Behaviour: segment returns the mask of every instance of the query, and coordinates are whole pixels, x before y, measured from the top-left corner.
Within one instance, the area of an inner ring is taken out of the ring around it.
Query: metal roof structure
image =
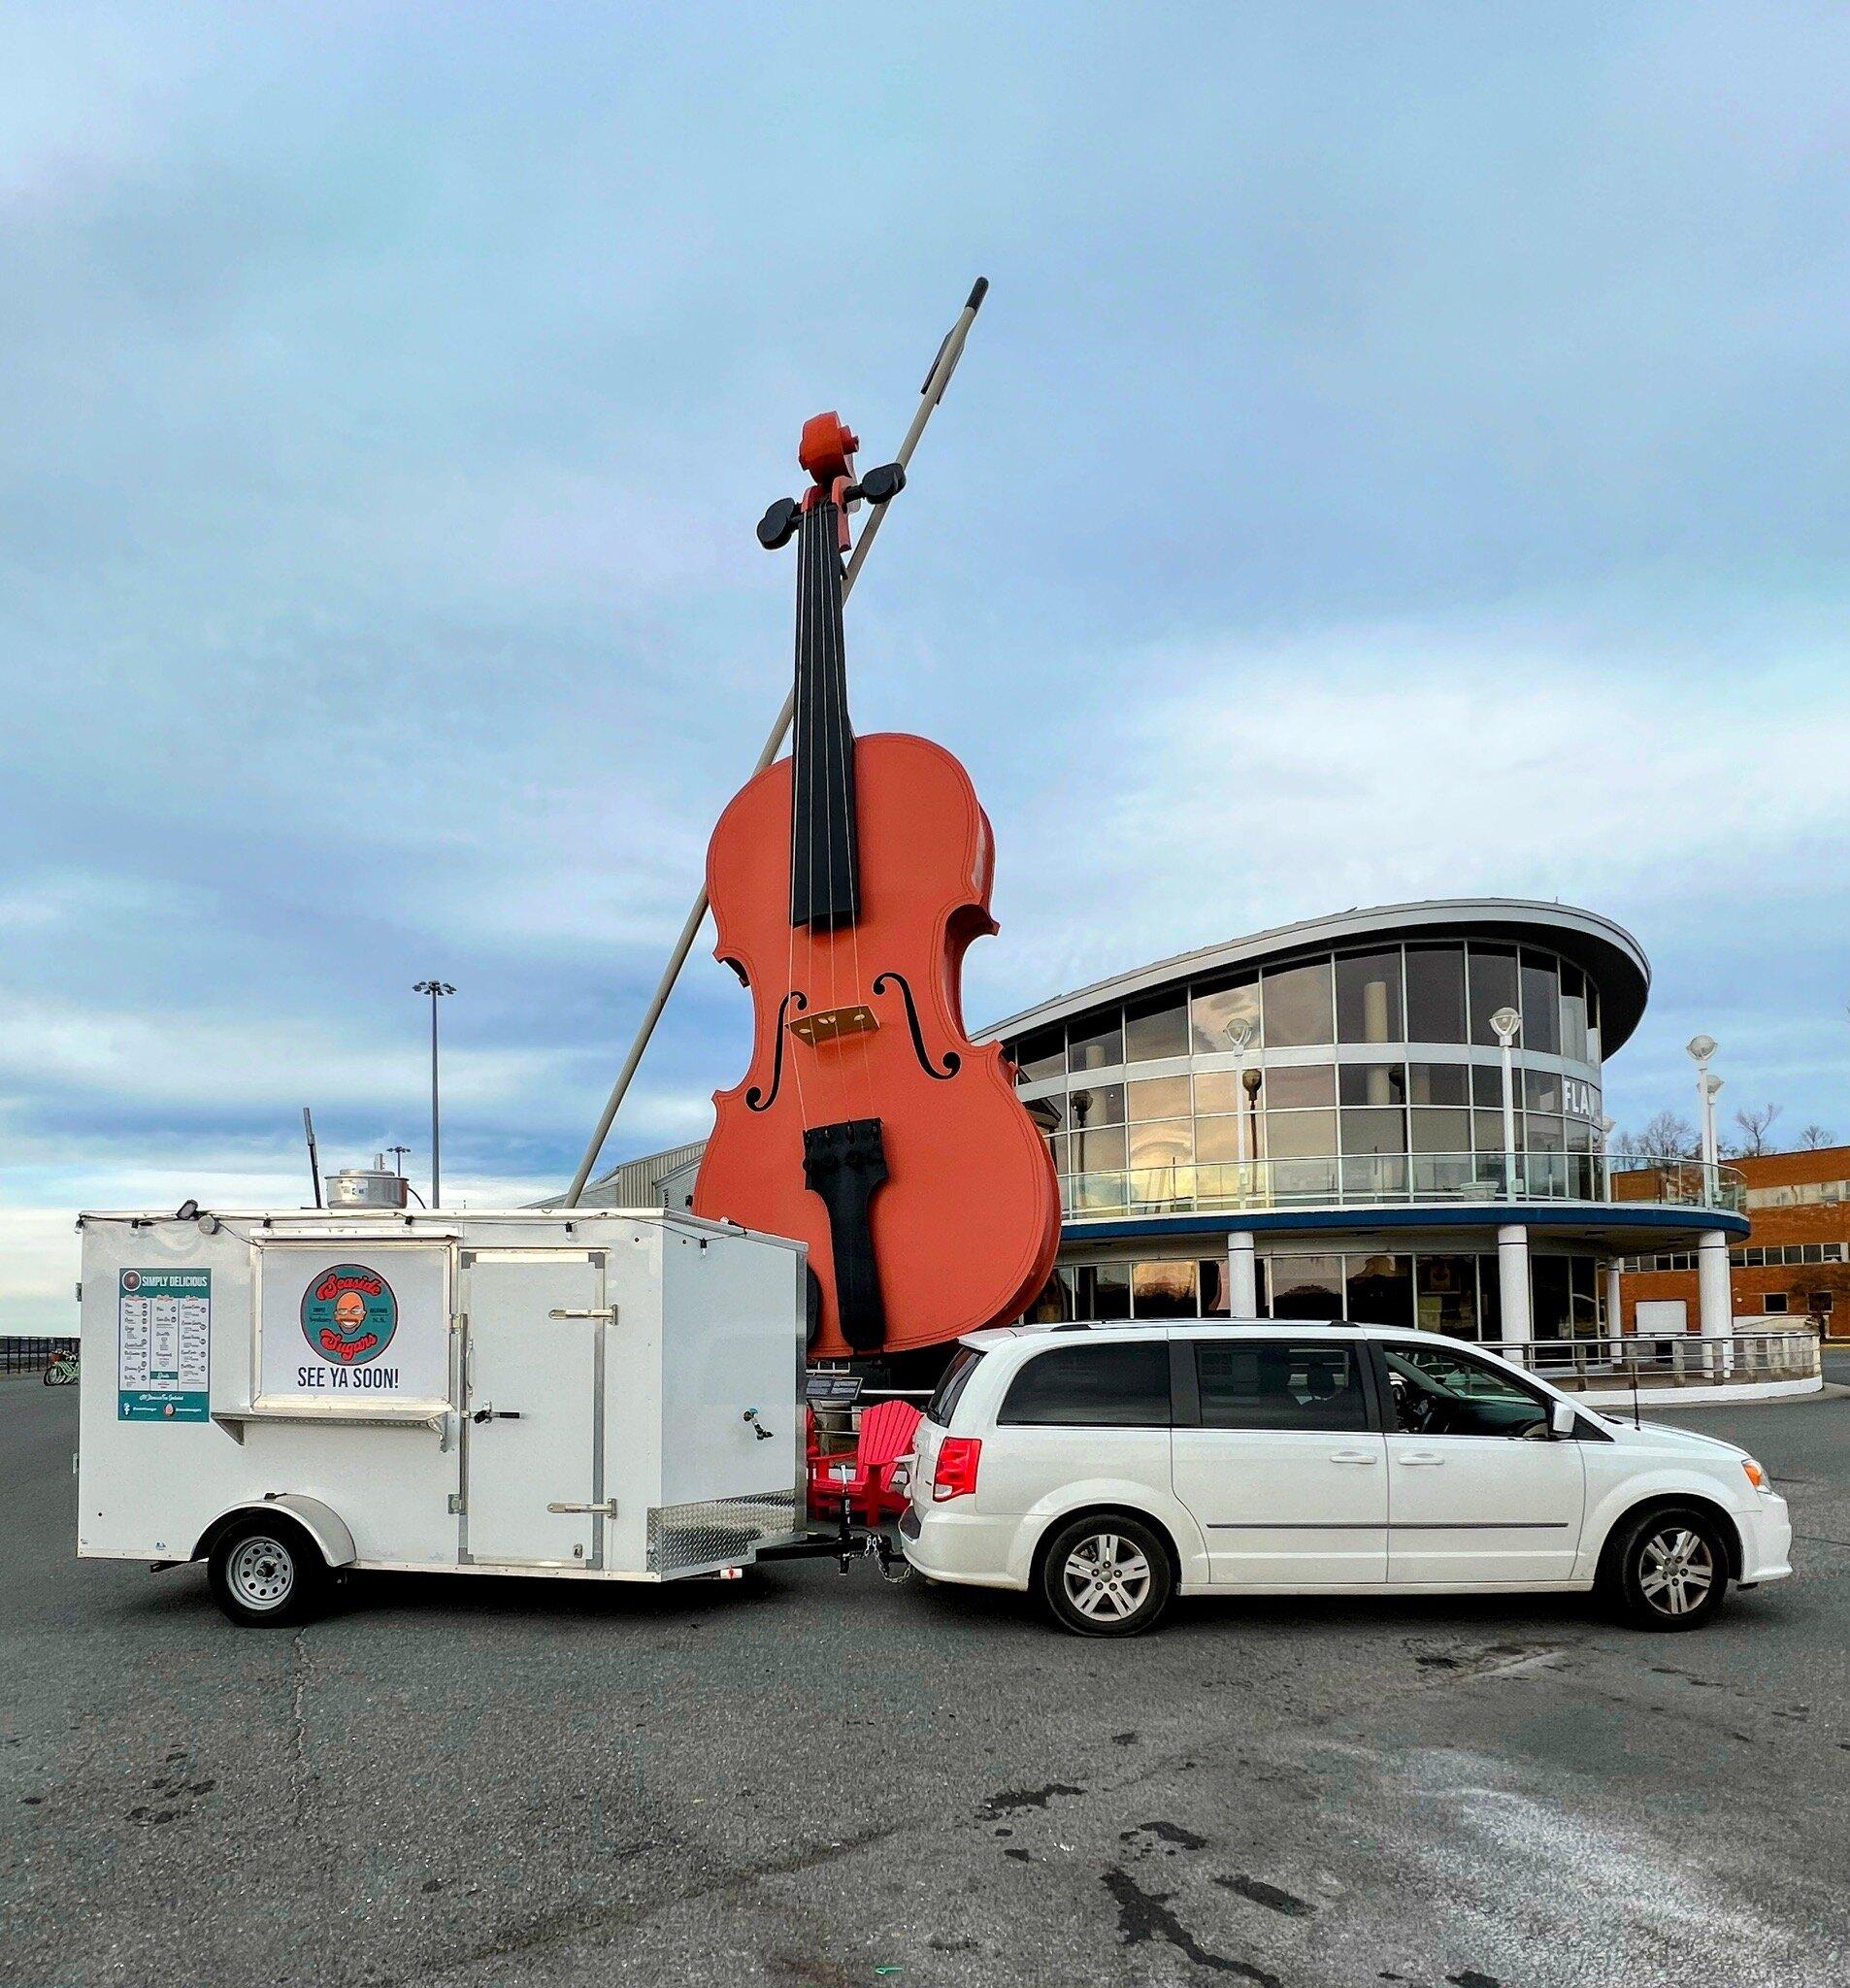
[[[1632,1037],[1642,1014],[1650,985],[1650,965],[1638,942],[1621,926],[1598,913],[1558,903],[1497,898],[1463,898],[1352,909],[1205,946],[1105,978],[997,1021],[982,1033],[1006,1039],[1109,1005],[1228,970],[1277,964],[1308,952],[1356,949],[1375,941],[1477,939],[1544,945],[1585,970],[1599,987],[1602,1011],[1602,1049],[1608,1056]]]

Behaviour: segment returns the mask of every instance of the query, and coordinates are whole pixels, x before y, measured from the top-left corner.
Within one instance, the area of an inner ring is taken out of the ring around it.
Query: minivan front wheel
[[[1074,1634],[1100,1637],[1129,1636],[1153,1628],[1169,1605],[1174,1584],[1165,1544],[1150,1526],[1128,1516],[1106,1515],[1077,1519],[1056,1533],[1042,1557],[1040,1583],[1043,1602],[1057,1623]]]
[[[1695,1508],[1668,1508],[1652,1511],[1633,1526],[1620,1547],[1612,1571],[1610,1593],[1626,1620],[1637,1628],[1677,1631],[1700,1627],[1719,1612],[1727,1591],[1729,1563],[1726,1544],[1714,1520]]]

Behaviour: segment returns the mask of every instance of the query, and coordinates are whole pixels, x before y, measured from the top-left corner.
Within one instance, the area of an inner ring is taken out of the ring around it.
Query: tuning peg
[[[770,506],[755,529],[760,545],[767,549],[776,549],[788,542],[797,529],[801,514],[801,507],[794,499],[780,498]]]
[[[894,462],[869,470],[846,494],[860,497],[876,507],[887,503],[905,487],[906,473],[902,464]]]

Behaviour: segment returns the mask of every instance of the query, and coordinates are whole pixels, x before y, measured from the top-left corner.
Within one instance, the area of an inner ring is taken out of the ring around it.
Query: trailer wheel
[[[300,1623],[316,1611],[328,1585],[328,1570],[317,1549],[301,1529],[288,1521],[254,1513],[229,1526],[214,1546],[209,1561],[209,1581],[214,1598],[229,1619],[242,1627]]]

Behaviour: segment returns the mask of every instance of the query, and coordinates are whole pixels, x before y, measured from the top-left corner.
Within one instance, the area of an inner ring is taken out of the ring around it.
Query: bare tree
[[[1800,1143],[1806,1150],[1816,1150],[1830,1146],[1835,1143],[1831,1130],[1814,1122],[1806,1125],[1801,1131]]]
[[[1671,1156],[1694,1156],[1700,1149],[1700,1136],[1690,1123],[1672,1110],[1663,1109],[1636,1132],[1619,1135],[1613,1142],[1613,1150],[1624,1155],[1639,1157]]]
[[[1742,1157],[1760,1157],[1772,1150],[1770,1132],[1773,1123],[1781,1114],[1783,1108],[1775,1104],[1768,1104],[1758,1108],[1737,1110],[1734,1115],[1739,1137],[1734,1148]]]

